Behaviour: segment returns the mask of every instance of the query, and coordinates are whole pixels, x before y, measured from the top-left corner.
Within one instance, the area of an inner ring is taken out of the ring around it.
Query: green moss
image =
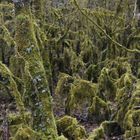
[[[98,123],[104,121],[104,120],[108,120],[110,115],[110,111],[107,103],[100,98],[96,96],[96,97],[93,98],[92,104],[88,109],[88,118],[89,120],[93,120],[93,121]]]
[[[80,55],[82,58],[83,62],[89,64],[87,63],[91,64],[89,63],[93,64],[96,64],[98,59],[97,49],[94,45],[93,47],[93,44],[89,37],[88,36],[84,36],[84,41],[82,42],[83,41],[80,42],[81,46],[80,48],[81,50]]]
[[[72,50],[71,51],[71,56],[72,54],[70,66],[72,71],[73,76],[80,77],[82,77],[84,73],[83,72],[85,69],[85,64],[81,59],[81,58],[77,56],[75,52]]]
[[[131,110],[135,109],[133,110],[138,109],[139,109],[140,97],[140,88],[139,84],[140,86],[140,82],[138,79],[137,82],[135,85],[135,90],[134,88],[133,92],[130,103],[129,104],[129,109],[133,109]]]
[[[111,78],[109,74],[109,69],[105,68],[104,67],[101,71],[101,73],[98,80],[99,88],[98,94],[99,96],[100,97],[105,100],[114,100],[116,96],[116,86],[114,82]]]
[[[15,43],[12,34],[13,36],[11,29],[12,28],[14,31],[14,27],[12,23],[12,25],[9,23],[13,22],[14,16],[13,10],[14,8],[13,4],[1,3],[0,4],[0,61],[8,66],[9,66],[11,56],[13,55],[14,51],[14,47]],[[11,27],[9,27],[10,25]]]
[[[130,109],[126,114],[124,120],[124,127],[126,130],[130,130],[131,129],[133,125],[132,112]]]
[[[88,81],[80,79],[76,79],[73,84],[70,91],[70,94],[74,96],[75,99],[80,101],[81,100],[85,99],[89,99],[89,100],[96,95],[97,91],[98,85],[92,83]]]
[[[110,137],[122,135],[124,132],[123,130],[118,123],[119,122],[113,121],[105,121],[102,123],[103,129],[104,127],[104,132],[106,136]]]
[[[140,127],[134,127],[130,130],[127,130],[124,135],[124,139],[132,139],[139,140],[140,138],[139,133],[140,135]]]
[[[127,139],[131,137],[131,131],[128,130],[126,131],[125,132],[124,138]]]
[[[0,27],[0,29],[2,32],[0,34],[0,39],[4,41],[2,42],[5,42],[9,48],[12,48],[13,45],[15,45],[14,39],[11,37],[10,33],[6,27],[6,25],[5,27],[4,25]],[[2,45],[2,44],[1,43],[1,45]],[[8,48],[7,49],[8,51]]]
[[[63,136],[59,136],[58,139],[59,140],[69,140],[66,138],[62,135]]]
[[[52,78],[48,53],[49,49],[51,49],[50,53],[54,72],[53,78],[57,80],[57,72],[62,71],[71,74],[72,76],[61,74],[59,80],[56,90],[56,93],[60,95],[62,101],[66,96],[67,100],[66,109],[70,112],[79,106],[82,108],[84,103],[89,107],[89,113],[92,119],[94,117],[99,121],[107,119],[110,112],[108,105],[108,101],[111,102],[111,108],[116,111],[115,114],[115,120],[125,129],[126,139],[135,136],[139,133],[139,101],[140,103],[138,85],[135,85],[136,79],[132,74],[131,67],[132,62],[128,63],[123,61],[138,59],[137,54],[131,55],[118,48],[111,42],[95,27],[76,11],[74,7],[70,5],[70,9],[64,8],[61,9],[51,8],[49,15],[51,15],[46,21],[48,22],[46,28],[44,28],[45,18],[45,0],[32,0],[32,15],[29,6],[25,5],[16,6],[16,30],[13,28],[16,32],[15,40],[16,44],[11,36],[5,27],[14,25],[8,23],[13,17],[13,4],[8,4],[0,5],[0,11],[2,27],[3,32],[0,36],[4,43],[0,43],[0,49],[4,47],[4,56],[6,56],[11,46],[16,46],[16,57],[11,59],[10,67],[13,74],[9,73],[9,69],[0,70],[0,76],[6,80],[0,80],[1,84],[10,90],[15,98],[17,106],[19,111],[17,115],[9,114],[9,121],[12,134],[18,133],[12,136],[16,139],[40,139],[34,130],[43,132],[48,137],[45,139],[56,139],[57,136],[54,117],[52,111],[52,104],[49,87],[52,83]],[[137,35],[137,28],[132,25],[132,27],[123,27],[126,25],[126,21],[124,17],[126,11],[124,8],[124,13],[118,15],[114,10],[109,11],[102,8],[95,9],[84,9],[84,13],[86,14],[99,24],[105,34],[109,33],[112,41],[118,40],[127,49],[139,47],[133,39],[133,32]],[[65,128],[67,135],[72,137],[74,139],[81,139],[82,135],[85,133],[83,128],[75,121],[69,124],[70,118],[68,118]],[[91,139],[105,139],[104,135],[111,133],[112,126],[115,122],[106,122],[93,132]],[[33,118],[33,131],[30,127],[30,115],[26,114],[23,100],[28,110],[31,110]],[[132,66],[133,71],[135,74],[133,67],[139,67],[135,62]],[[134,45],[128,44],[131,39],[134,43]],[[25,123],[29,126],[23,126],[18,123]],[[46,42],[46,34],[48,38],[48,45]],[[130,37],[123,39],[126,34]],[[139,78],[140,73],[138,70],[137,78]],[[0,60],[2,60],[2,56],[0,53]],[[63,136],[58,139],[65,139]],[[96,84],[91,83],[89,81],[95,82]],[[83,80],[82,79],[88,79],[90,81]],[[113,117],[114,113],[115,112],[111,112]],[[45,33],[45,29],[47,29],[47,33]],[[75,79],[80,77],[81,79]],[[114,16],[116,17],[114,21]]]
[[[109,76],[113,79],[118,79],[119,78],[119,74],[118,73],[117,68],[111,68],[111,70],[109,72]]]
[[[57,84],[57,86],[55,90],[55,93],[61,95],[68,96],[71,85],[74,79],[74,78],[67,74],[61,73],[60,74],[58,80],[59,78],[59,80]]]
[[[68,110],[68,114],[69,113],[75,108],[79,106],[80,108],[83,103],[83,99],[85,103],[88,102],[88,106],[90,106],[92,102],[93,97],[96,96],[98,86],[97,85],[85,80],[79,79],[75,79],[71,87],[68,100],[67,99],[66,109]]]
[[[68,129],[67,130],[70,135],[71,135],[71,131],[73,131],[72,136],[71,140],[72,139],[75,140],[75,139],[79,140],[87,138],[86,137],[86,132],[84,127],[80,125],[77,125],[75,129],[72,127],[68,127]]]
[[[46,4],[45,0],[39,0],[41,1],[35,0],[32,2],[32,10],[38,24],[40,24],[42,26],[45,20],[45,10],[46,6],[45,8]]]
[[[121,98],[117,101],[119,101],[118,104],[118,108],[116,116],[116,119],[121,126],[122,126],[125,115],[127,112],[129,108],[128,105],[130,101],[130,99],[124,90],[120,90],[122,91],[118,94],[121,94]]]
[[[133,137],[137,140],[139,140],[140,138],[139,133],[140,135],[140,127],[139,126],[137,127],[133,127],[131,131],[131,137]]]
[[[125,136],[124,134],[125,139],[131,138],[138,139],[139,139],[139,135],[140,117],[139,102],[140,104],[140,95],[139,80],[138,80],[130,74],[126,73],[127,74],[122,75],[120,82],[124,87],[120,89],[117,95],[117,100],[119,104],[120,107],[117,113],[117,120],[120,125],[124,128],[125,132]],[[135,82],[135,86],[134,84]]]
[[[65,116],[61,118],[57,121],[57,123],[58,133],[61,134],[61,133],[66,137],[72,140],[79,140],[86,137],[86,133],[84,127],[83,127],[79,125],[77,120],[75,119],[77,118],[73,118],[69,116]]]
[[[23,125],[22,124],[20,128],[18,128],[18,129],[15,135],[16,136],[11,137],[10,140],[40,140],[38,139],[42,140],[45,140],[46,139],[45,136],[40,133],[38,133],[34,131],[30,128],[27,126]]]
[[[14,18],[14,12],[13,14],[14,5],[12,3],[6,4],[8,3],[0,3],[0,13],[4,14],[3,15],[3,20],[5,21],[10,20]]]
[[[17,125],[23,123],[24,121],[21,115],[20,117],[20,114],[8,114],[8,121],[9,125]],[[31,114],[29,112],[25,112],[24,115],[24,117],[26,124],[31,125],[32,125],[32,121]]]
[[[130,88],[132,85],[136,80],[136,79],[133,75],[129,73],[124,73],[126,74],[123,74],[117,82],[118,86],[118,88],[124,88],[122,87]]]
[[[78,123],[76,119],[77,118],[73,118],[70,116],[65,116],[63,117],[58,120],[57,121],[57,126],[60,131],[62,131],[66,129],[68,127],[72,125],[77,125]]]
[[[20,124],[13,125],[15,124],[9,125],[9,130],[10,138],[13,138],[17,132],[20,127],[22,126],[22,122],[18,123]]]
[[[4,86],[8,87],[8,89],[10,89],[13,93],[13,95],[15,99],[17,107],[20,113],[20,116],[21,114],[24,120],[24,115],[25,111],[24,104],[23,104],[21,96],[18,90],[17,85],[14,79],[14,76],[8,68],[9,67],[5,67],[7,66],[1,63],[3,62],[0,62],[0,74],[3,78],[1,79],[0,84],[1,84],[3,85],[4,83]]]
[[[137,74],[139,79],[140,79],[140,66],[139,66]]]
[[[117,122],[113,121],[105,121],[103,122],[102,122],[100,126],[92,131],[89,135],[88,140],[103,140],[107,138],[113,137],[114,136],[118,136],[123,134],[123,131]]]
[[[98,139],[103,140],[105,139],[104,128],[101,126],[99,127],[94,130],[92,130],[94,131],[90,133],[88,139],[89,140],[100,140]]]
[[[0,127],[0,139],[2,139],[2,135],[3,131]]]
[[[97,65],[95,65],[91,64],[91,66],[90,64],[86,70],[87,79],[90,81],[92,81],[96,83],[99,75],[99,69]]]
[[[17,12],[16,19],[16,33],[15,38],[17,46],[17,50],[19,55],[25,62],[24,70],[23,71],[25,75],[24,75],[23,79],[25,86],[26,91],[25,96],[28,97],[29,102],[26,105],[32,110],[33,118],[33,128],[36,130],[41,131],[49,137],[55,140],[57,136],[57,134],[55,122],[52,110],[52,98],[50,94],[49,85],[46,77],[46,73],[44,68],[40,50],[36,39],[34,27],[33,20],[30,14],[30,10],[27,4],[27,7],[23,7],[23,11],[27,9],[27,11],[23,12]],[[15,9],[18,10],[20,9]]]
[[[134,110],[129,110],[125,116],[124,123],[123,121],[124,127],[126,130],[130,130],[134,128],[132,127],[139,127],[140,125],[140,110],[136,110],[132,111]]]
[[[130,110],[131,113],[131,110],[136,104],[137,106],[138,98],[133,95],[135,95],[135,91],[134,84],[136,82],[136,78],[131,74],[130,73],[126,73],[122,75],[118,81],[118,89],[116,99],[117,102],[119,107],[118,106],[117,119],[118,121],[122,127],[123,121],[127,113]],[[130,124],[129,122],[132,122],[130,121],[128,122],[128,126]]]

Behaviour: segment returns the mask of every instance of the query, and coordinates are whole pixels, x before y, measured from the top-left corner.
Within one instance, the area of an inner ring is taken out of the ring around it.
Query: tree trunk
[[[38,45],[35,33],[34,25],[34,21],[31,15],[30,2],[27,0],[23,1],[15,4],[16,14],[16,32],[15,39],[17,46],[17,54],[23,59],[25,64],[24,71],[24,75],[23,79],[26,86],[26,95],[25,95],[29,100],[28,106],[29,105],[31,106],[29,107],[32,111],[33,117],[33,127],[35,130],[44,132],[49,138],[55,140],[57,136],[57,132],[53,113],[52,104],[52,96],[51,98],[48,82],[46,76],[45,70],[44,68],[42,59],[40,49]],[[36,7],[38,9],[39,7],[39,10],[41,5],[42,7],[41,0]],[[38,12],[43,16],[40,12],[40,9]],[[42,17],[40,20],[43,19]]]

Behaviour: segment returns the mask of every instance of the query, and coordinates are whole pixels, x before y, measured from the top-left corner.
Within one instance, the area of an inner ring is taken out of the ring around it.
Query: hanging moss
[[[138,139],[139,139],[140,127],[140,109],[139,111],[140,107],[139,109],[140,98],[140,94],[139,81],[137,81],[136,87],[137,88],[133,90],[135,91],[133,91],[131,99],[129,103],[128,110],[126,114],[123,122],[123,126],[126,131],[124,137],[125,135],[125,138],[135,137],[133,138]]]
[[[131,103],[131,100],[135,98],[133,98],[134,86],[135,81],[136,83],[136,79],[132,74],[126,73],[125,74],[124,73],[118,81],[118,89],[117,93],[116,100],[118,104],[118,109],[117,113],[116,118],[120,125],[122,126],[125,115],[127,112],[131,107],[130,108],[129,103]]]
[[[95,84],[85,80],[80,79],[76,79],[74,82],[70,91],[71,95],[73,95],[75,99],[80,100],[80,99],[83,100],[85,98],[90,99],[90,98],[95,96],[97,91],[98,85]]]
[[[97,65],[95,65],[91,64],[91,66],[90,64],[86,70],[87,79],[90,81],[95,82],[93,83],[97,83],[99,74],[99,69]]]
[[[40,24],[42,26],[45,20],[45,10],[46,6],[45,8],[46,4],[45,0],[39,0],[41,1],[36,0],[33,0],[32,5],[32,10],[38,24]]]
[[[105,137],[104,130],[102,126],[99,126],[101,127],[94,129],[96,130],[92,130],[94,131],[90,133],[88,139],[89,140],[97,140],[101,139],[99,140],[105,139]]]
[[[127,72],[130,73],[132,72],[130,64],[127,62],[123,62],[125,63],[120,63],[117,67],[118,72],[119,76],[121,76]]]
[[[4,14],[3,15],[3,20],[5,21],[13,19],[14,15],[14,10],[13,12],[14,6],[12,3],[0,3],[0,13]]]
[[[65,73],[71,74],[72,72],[71,73],[72,70],[70,66],[72,58],[72,51],[71,53],[70,48],[64,48],[63,60],[64,64],[64,69]]]
[[[30,113],[25,113],[24,117],[26,121],[26,123],[27,125],[24,124],[23,121],[22,117],[20,115],[16,114],[9,114],[8,118],[9,132],[10,136],[10,140],[28,140],[26,139],[30,140],[34,140],[32,139],[39,140],[37,139],[44,140],[49,139],[49,137],[45,138],[47,137],[43,134],[45,133],[38,132],[33,130],[32,127],[32,118]]]
[[[82,77],[84,73],[85,68],[85,64],[81,59],[81,57],[77,56],[75,52],[71,49],[70,50],[71,56],[71,60],[70,65],[72,72],[73,76],[79,77],[83,78]]]
[[[107,103],[98,97],[96,95],[93,99],[92,104],[88,109],[88,119],[93,121],[94,122],[100,123],[101,122],[105,120],[108,120],[110,116],[110,111],[109,107]]]
[[[74,78],[71,76],[67,74],[61,73],[60,74],[58,80],[59,78],[59,80],[57,84],[57,86],[55,90],[55,93],[60,95],[64,95],[65,97],[68,96],[71,85],[73,82]]]
[[[116,87],[115,83],[111,78],[109,75],[109,69],[105,68],[103,68],[100,75],[98,80],[99,86],[99,92],[98,90],[99,97],[100,97],[105,100],[114,100],[116,96]]]
[[[123,134],[123,130],[121,128],[118,124],[117,122],[111,121],[106,121],[102,122],[100,126],[92,131],[89,135],[88,140],[97,140],[102,139],[100,140],[104,139],[102,140],[106,139],[110,139],[112,137],[118,136],[122,134]]]
[[[103,129],[104,127],[104,132],[107,137],[119,136],[123,134],[124,134],[124,130],[122,129],[118,123],[119,122],[113,121],[105,121],[102,123]]]
[[[6,27],[7,26],[4,25],[0,26],[0,60],[5,64],[8,66],[10,65],[10,59],[11,57],[14,53],[14,47],[15,43],[13,38],[12,37],[10,33]]]
[[[77,107],[83,104],[83,99],[84,101],[84,102],[88,102],[88,106],[90,106],[92,102],[93,97],[96,96],[98,85],[92,83],[88,81],[80,79],[75,79],[75,80],[71,87],[69,95],[69,99],[67,100],[66,109],[68,112],[69,113],[76,107]]]
[[[16,102],[17,107],[23,118],[24,120],[24,115],[25,111],[24,104],[23,104],[21,96],[17,88],[17,85],[14,79],[14,76],[8,68],[9,67],[7,67],[3,64],[0,62],[0,76],[3,78],[0,80],[0,84],[4,85],[3,84],[11,90],[9,91],[12,91],[14,97]]]
[[[57,122],[58,133],[61,134],[61,133],[66,137],[71,140],[78,140],[85,139],[86,137],[86,133],[84,127],[83,127],[79,125],[77,120],[76,119],[69,116],[65,116],[61,118],[60,118]]]
[[[58,138],[52,108],[52,98],[50,95],[50,88],[53,94],[53,87],[59,79],[55,92],[60,98],[60,102],[66,100],[65,105],[66,113],[72,114],[73,112],[77,113],[80,108],[80,113],[85,117],[83,113],[88,108],[88,116],[92,121],[100,123],[105,120],[109,119],[114,121],[104,122],[90,134],[89,139],[108,139],[116,136],[115,130],[120,131],[120,127],[125,130],[124,139],[139,139],[139,124],[140,120],[139,105],[140,102],[138,80],[140,76],[139,67],[139,30],[135,25],[137,24],[133,19],[131,14],[134,8],[129,1],[125,2],[109,1],[100,2],[94,1],[94,9],[83,8],[83,3],[87,5],[86,1],[77,4],[76,0],[72,3],[68,2],[65,7],[59,3],[57,8],[52,7],[46,10],[45,0],[35,0],[31,1],[25,0],[14,0],[15,6],[15,10],[13,4],[9,4],[10,0],[0,0],[0,59],[3,63],[0,67],[0,86],[4,95],[7,87],[9,92],[14,97],[18,108],[17,114],[8,114],[10,135],[12,140],[23,139],[53,139],[73,139],[75,140],[86,139],[84,128],[80,126],[76,120],[70,117],[65,118],[67,122],[63,130],[63,118],[59,120],[59,129],[67,138],[60,136]],[[65,72],[61,73],[58,79],[58,72]],[[31,114],[24,109],[31,110]],[[14,26],[16,20],[16,30]],[[3,65],[4,62],[8,67]],[[15,39],[13,37],[16,33]],[[2,130],[0,130],[1,135]]]
[[[119,74],[118,73],[117,68],[111,68],[111,70],[109,72],[109,76],[113,79],[117,80],[119,78]]]
[[[96,47],[94,46],[93,45],[92,40],[91,42],[90,38],[87,37],[89,36],[84,36],[84,40],[82,44],[81,42],[81,51],[80,55],[82,58],[83,62],[89,64],[89,63],[96,64],[98,60],[98,56],[97,52],[98,52]]]
[[[118,98],[120,94],[121,97],[118,99],[118,103],[119,106],[117,112],[116,118],[120,125],[122,125],[123,120],[126,113],[128,109],[128,105],[130,101],[130,95],[127,95],[128,92],[124,90],[126,89],[125,88],[121,89],[118,93],[119,95],[116,97]]]
[[[130,89],[130,87],[131,87],[134,82],[135,84],[136,79],[132,74],[126,73],[125,74],[124,73],[118,81],[118,88],[120,88],[124,87]]]

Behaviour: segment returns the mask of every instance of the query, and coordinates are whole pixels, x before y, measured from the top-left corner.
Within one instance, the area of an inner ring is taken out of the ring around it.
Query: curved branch
[[[93,26],[94,25],[102,32],[103,32],[104,35],[111,41],[113,41],[111,42],[120,48],[128,52],[133,53],[140,53],[140,50],[136,49],[134,49],[132,50],[127,48],[115,40],[112,39],[110,35],[107,34],[105,30],[94,21],[87,15],[82,11],[78,4],[76,0],[73,0],[75,5],[82,15],[86,17],[92,24],[93,22]]]
[[[0,60],[0,75],[5,78],[5,76],[8,80],[5,86],[10,87],[10,88],[13,93],[17,106],[22,116],[23,115],[24,115],[25,110],[24,105],[23,101],[22,103],[22,98],[19,91],[18,90],[17,85],[13,77],[14,77],[14,76],[6,65],[4,65]]]

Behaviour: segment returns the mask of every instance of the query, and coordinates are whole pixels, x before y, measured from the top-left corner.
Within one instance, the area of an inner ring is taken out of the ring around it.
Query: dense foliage
[[[75,0],[14,0],[0,0],[0,103],[0,140],[83,140],[88,140],[131,139],[140,140],[140,4],[139,0]]]

